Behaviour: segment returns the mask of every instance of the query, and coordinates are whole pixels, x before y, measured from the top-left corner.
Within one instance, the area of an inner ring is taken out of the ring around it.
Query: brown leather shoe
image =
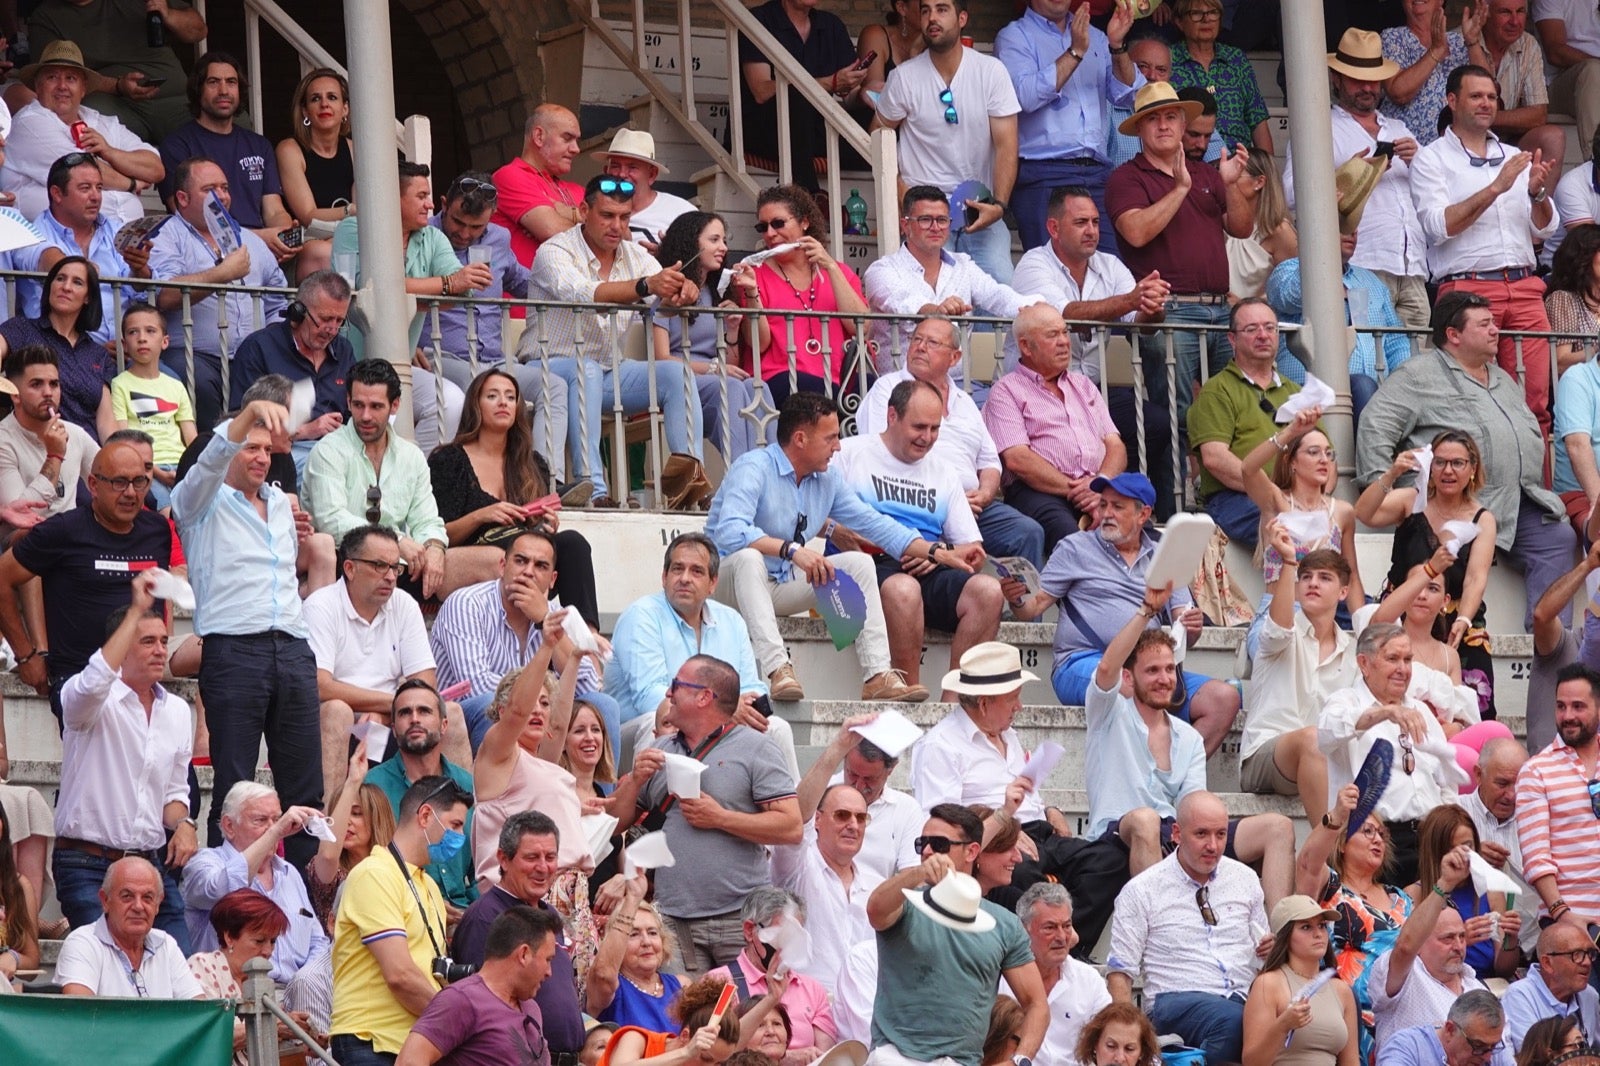
[[[661,480],[662,501],[667,510],[688,510],[696,508],[702,499],[710,493],[710,485],[701,462],[690,454],[672,453],[663,465]]]
[[[804,692],[791,663],[785,662],[768,676],[770,699],[782,701],[798,701],[804,699]]]
[[[928,700],[930,693],[926,687],[919,685],[909,685],[902,671],[891,669],[868,679],[864,684],[861,699],[865,701],[884,701],[918,703]]]

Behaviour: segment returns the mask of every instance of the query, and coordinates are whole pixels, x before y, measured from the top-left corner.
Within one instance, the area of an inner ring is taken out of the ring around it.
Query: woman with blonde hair
[[[1249,238],[1227,238],[1231,295],[1240,299],[1264,295],[1267,278],[1277,264],[1298,255],[1298,239],[1290,217],[1285,190],[1275,162],[1270,152],[1258,147],[1250,147],[1245,167],[1246,178],[1241,184],[1242,193],[1254,206],[1255,230]]]
[[[330,817],[333,840],[321,842],[306,871],[307,892],[317,917],[326,929],[331,929],[335,898],[350,870],[375,850],[385,848],[393,837],[396,823],[393,808],[384,792],[376,785],[363,782],[369,766],[365,740],[361,740],[351,757],[346,778],[339,796],[334,803]]]
[[[585,985],[585,1012],[602,1021],[660,1032],[672,1030],[668,1012],[683,985],[681,977],[665,969],[676,960],[678,942],[651,902],[642,902],[643,890],[637,879],[624,885],[624,899],[607,919],[604,936]]]
[[[719,977],[705,977],[685,987],[668,1011],[672,1025],[665,1031],[649,1031],[637,1026],[622,1026],[611,1037],[600,1066],[625,1066],[637,1062],[647,1062],[654,1066],[717,1066],[749,1043],[764,1016],[774,1008],[790,983],[787,977],[769,979],[768,990],[760,999],[730,1006],[714,1027],[711,1023],[712,1014],[727,982]]]
[[[277,143],[276,154],[285,204],[300,225],[310,225],[313,221],[336,222],[354,214],[354,172],[350,123],[349,84],[344,75],[325,66],[306,73],[295,90],[291,113],[291,137]]]

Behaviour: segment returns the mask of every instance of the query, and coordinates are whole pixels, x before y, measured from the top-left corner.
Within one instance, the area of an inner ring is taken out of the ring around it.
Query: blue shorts
[[[1072,653],[1052,671],[1052,684],[1059,701],[1066,706],[1080,706],[1085,702],[1088,689],[1103,655],[1097,650],[1085,650]],[[1212,679],[1208,676],[1181,670],[1185,694],[1183,704],[1170,712],[1186,723],[1189,719],[1189,702],[1201,686]]]

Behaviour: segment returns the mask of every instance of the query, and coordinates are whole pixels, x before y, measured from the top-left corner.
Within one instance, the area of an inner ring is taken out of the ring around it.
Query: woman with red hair
[[[189,959],[190,968],[208,999],[242,999],[243,966],[252,958],[270,959],[277,939],[288,930],[289,918],[273,900],[253,889],[241,888],[225,894],[210,911],[210,921],[216,933],[220,947],[215,951],[194,954]],[[243,1021],[236,1021],[234,1029],[234,1063],[238,1066],[248,1066],[244,1051],[245,1029]],[[304,1027],[307,1019],[302,1012],[291,1012]],[[280,1039],[288,1035],[287,1030],[280,1024]]]

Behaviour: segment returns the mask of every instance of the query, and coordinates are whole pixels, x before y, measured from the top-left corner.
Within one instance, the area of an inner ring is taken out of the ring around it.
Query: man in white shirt
[[[1357,641],[1357,666],[1361,676],[1352,686],[1333,693],[1324,704],[1318,722],[1318,745],[1328,757],[1330,798],[1352,781],[1377,739],[1384,739],[1394,747],[1393,774],[1373,812],[1389,830],[1392,883],[1409,884],[1416,880],[1418,851],[1417,826],[1426,814],[1456,794],[1459,772],[1436,716],[1426,705],[1408,695],[1413,654],[1409,638],[1398,624],[1369,624]]]
[[[680,197],[654,189],[655,181],[669,170],[656,159],[654,137],[648,132],[620,128],[608,148],[592,152],[591,156],[603,163],[603,173],[634,183],[633,212],[629,222],[629,229],[633,239],[654,256],[663,235],[674,220],[681,215],[695,210],[694,205]]]
[[[944,242],[953,222],[947,193],[934,185],[914,185],[902,196],[900,226],[903,242],[898,250],[871,263],[863,275],[864,293],[872,311],[890,314],[959,316],[974,313],[1013,319],[1023,306],[1040,301],[1039,296],[1025,295],[993,278],[968,254],[950,251]],[[875,320],[868,326],[877,370],[883,375],[907,364],[909,340],[917,323],[909,317],[897,321]],[[953,372],[958,386],[964,378],[959,367]]]
[[[858,435],[844,441],[837,464],[844,486],[878,512],[909,527],[929,541],[952,548],[976,568],[984,558],[981,534],[955,469],[929,454],[940,430],[944,401],[935,387],[915,380],[899,383],[890,395],[886,429],[878,435]],[[888,630],[892,666],[904,674],[907,685],[919,685],[925,626],[952,634],[950,656],[956,660],[972,646],[995,638],[1004,604],[998,580],[990,575],[942,567],[927,559],[904,560],[878,551],[875,556],[878,583]],[[834,545],[845,551],[876,549],[842,524],[831,534]]]
[[[1269,928],[1261,883],[1249,867],[1223,855],[1229,834],[1228,810],[1217,796],[1200,790],[1185,797],[1179,804],[1173,837],[1177,846],[1169,856],[1129,881],[1117,898],[1106,981],[1114,1001],[1131,1003],[1135,980],[1142,976],[1145,1007],[1158,1033],[1178,1033],[1186,1046],[1202,1049],[1208,1062],[1241,1062],[1244,999],[1259,966],[1257,931]]]
[[[300,873],[277,855],[278,845],[285,837],[302,831],[311,819],[322,815],[314,808],[292,806],[285,812],[272,789],[253,781],[239,781],[222,800],[221,825],[225,840],[219,847],[203,849],[190,861],[181,888],[193,952],[216,950],[220,943],[210,921],[211,910],[229,892],[248,887],[271,899],[287,917],[288,927],[276,940],[271,957],[271,977],[281,985],[330,942],[320,921],[315,915]]]
[[[1557,72],[1549,85],[1550,105],[1556,112],[1576,116],[1578,142],[1587,162],[1590,158],[1590,146],[1600,125],[1600,14],[1595,5],[1582,0],[1532,0],[1532,13],[1548,67]]]
[[[199,999],[205,997],[176,939],[153,925],[164,899],[162,875],[146,858],[129,855],[110,865],[100,896],[103,912],[99,919],[70,933],[62,945],[53,980],[66,995],[169,999]]]
[[[857,860],[870,819],[867,802],[857,790],[848,785],[825,786],[818,801],[808,805],[804,780],[800,792],[804,837],[799,844],[774,846],[771,867],[774,883],[806,901],[806,927],[811,937],[811,960],[800,970],[818,981],[831,994],[847,952],[854,944],[874,937],[866,915],[866,901],[884,876]]]
[[[889,370],[876,380],[858,414],[858,435],[882,434],[887,425],[889,396],[900,383],[914,379],[932,385],[945,399],[944,415],[930,455],[952,467],[961,478],[968,504],[974,513],[987,551],[996,557],[1023,556],[1037,567],[1043,564],[1044,531],[1039,523],[1000,499],[1003,465],[973,397],[952,381],[962,357],[955,325],[941,313],[931,315],[916,324],[906,348],[904,369]],[[919,209],[939,210],[925,203]]]
[[[67,680],[60,695],[63,709],[63,756],[52,869],[62,910],[76,929],[91,926],[102,916],[106,896],[102,878],[124,856],[136,856],[161,872],[156,884],[156,903],[146,921],[155,921],[181,955],[187,954],[187,934],[175,872],[197,852],[196,824],[189,814],[188,766],[192,748],[193,724],[190,707],[159,684],[166,667],[168,630],[163,617],[152,612],[154,576],[147,571],[133,580],[129,606],[107,619],[114,627],[102,648],[94,653],[85,669]]]
[[[1331,110],[1333,157],[1337,165],[1365,152],[1367,157],[1389,155],[1390,162],[1367,203],[1362,219],[1357,249],[1350,262],[1373,271],[1384,282],[1396,311],[1408,327],[1421,330],[1430,324],[1431,303],[1427,291],[1427,243],[1410,190],[1411,164],[1419,149],[1417,138],[1400,120],[1381,111],[1385,81],[1401,71],[1399,65],[1383,56],[1382,42],[1377,32],[1352,27],[1343,34],[1328,61],[1334,103]],[[1294,206],[1293,162],[1294,146],[1290,141],[1282,177],[1290,208]]]
[[[1019,103],[1007,69],[999,60],[963,46],[960,39],[967,23],[968,0],[923,0],[920,19],[927,47],[923,53],[896,66],[884,85],[873,126],[897,130],[901,176],[906,185],[935,185],[948,197],[963,183],[976,180],[991,192],[983,200],[967,199],[962,206],[971,222],[951,229],[945,243],[953,251],[965,252],[999,284],[1011,282],[1010,233],[1002,219],[1017,176]]]
[[[1326,697],[1352,684],[1356,676],[1354,644],[1349,634],[1336,625],[1336,614],[1348,591],[1350,566],[1340,553],[1326,548],[1315,549],[1299,559],[1294,537],[1281,522],[1274,522],[1267,534],[1281,561],[1245,694],[1245,724],[1241,741],[1240,780],[1242,790],[1259,794],[1298,795],[1312,824],[1326,815],[1329,801],[1327,759],[1318,746],[1316,715]]]
[[[1516,785],[1520,769],[1529,758],[1528,750],[1516,739],[1500,737],[1490,740],[1482,748],[1473,771],[1475,790],[1459,796],[1458,802],[1471,818],[1479,835],[1478,853],[1488,862],[1524,886],[1517,894],[1517,909],[1522,918],[1521,940],[1525,950],[1531,949],[1540,929],[1537,923],[1539,896],[1525,882],[1516,815]]]
[[[921,832],[924,820],[923,808],[910,793],[887,787],[889,778],[899,764],[899,756],[889,757],[881,748],[856,734],[856,729],[876,719],[876,713],[848,717],[799,783],[798,795],[802,810],[814,810],[824,791],[831,785],[848,784],[864,797],[870,818],[862,845],[856,855],[856,862],[883,880],[901,869],[921,863],[912,842]]]
[[[1082,1028],[1095,1013],[1113,1001],[1105,981],[1096,968],[1070,956],[1080,941],[1073,923],[1072,896],[1062,884],[1042,882],[1029,888],[1016,903],[1016,914],[1028,934],[1046,994],[1050,1017],[1044,1039],[1034,1060],[1037,1066],[1076,1066],[1076,1047]]]
[[[1452,1003],[1463,993],[1484,987],[1464,961],[1468,941],[1463,918],[1446,900],[1450,892],[1470,877],[1466,847],[1451,850],[1442,858],[1439,880],[1434,886],[1423,886],[1423,896],[1406,920],[1394,945],[1371,964],[1367,978],[1376,1022],[1375,1046],[1380,1056],[1386,1039],[1402,1030],[1418,1026],[1436,1026],[1444,1023]],[[1497,1066],[1510,1066],[1511,1052],[1502,1046],[1492,1061]]]
[[[1440,297],[1458,289],[1486,297],[1499,330],[1550,331],[1543,300],[1545,284],[1537,274],[1533,243],[1553,236],[1559,222],[1550,199],[1552,159],[1504,145],[1491,130],[1498,112],[1498,91],[1492,74],[1480,67],[1467,65],[1450,72],[1445,97],[1454,117],[1450,128],[1412,160],[1412,193],[1428,244],[1428,267]],[[1546,438],[1551,430],[1549,345],[1539,336],[1516,340],[1508,336],[1500,339],[1496,362],[1514,376],[1522,373],[1526,399]]]

